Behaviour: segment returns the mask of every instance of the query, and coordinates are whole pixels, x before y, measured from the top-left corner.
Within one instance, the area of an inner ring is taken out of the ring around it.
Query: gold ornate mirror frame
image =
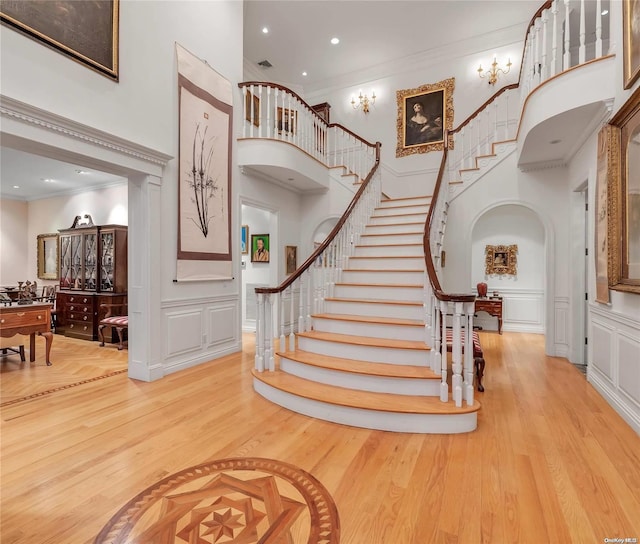
[[[504,275],[517,275],[517,254],[518,248],[515,243],[514,245],[487,245],[485,249],[485,274],[489,275],[493,274]]]

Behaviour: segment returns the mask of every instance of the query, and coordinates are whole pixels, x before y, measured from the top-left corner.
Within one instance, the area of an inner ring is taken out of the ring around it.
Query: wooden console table
[[[503,301],[502,297],[494,297],[492,298],[476,298],[474,311],[475,313],[482,311],[486,312],[492,316],[497,317],[498,321],[498,330],[499,334],[502,334],[503,306]]]
[[[44,337],[46,342],[46,364],[50,366],[50,354],[53,337],[51,330],[51,316],[52,304],[46,303],[32,303],[34,304],[22,305],[13,304],[7,307],[0,307],[0,336],[7,338],[11,337],[17,334],[30,335],[30,362],[35,362],[35,337],[36,333]]]

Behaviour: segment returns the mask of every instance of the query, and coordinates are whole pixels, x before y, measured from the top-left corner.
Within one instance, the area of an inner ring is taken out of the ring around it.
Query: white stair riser
[[[348,302],[336,300],[325,300],[324,309],[325,313],[346,314],[362,316],[370,316],[400,318],[411,319],[424,319],[424,306],[396,304],[373,303],[361,302]]]
[[[412,341],[425,341],[426,335],[424,326],[396,325],[338,320],[327,318],[312,318],[313,328],[316,331],[350,335]]]
[[[400,199],[384,200],[379,203],[379,208],[384,208],[391,207],[417,205],[430,205],[431,201],[431,197],[418,197],[420,198],[404,199]]]
[[[364,285],[360,286],[356,285],[348,285],[336,284],[334,290],[334,296],[338,298],[347,298],[368,299],[397,301],[422,302],[424,295],[424,289],[421,287],[396,287],[374,286]]]
[[[408,365],[426,366],[428,362],[428,351],[422,350],[403,349],[340,343],[299,336],[298,339],[298,349],[318,354],[367,362]]]
[[[297,413],[340,424],[364,428],[396,432],[430,434],[453,434],[471,432],[477,428],[477,412],[458,414],[409,414],[356,408],[336,405],[297,396],[272,387],[254,377],[254,388],[257,393],[274,403]]]
[[[378,216],[398,215],[413,214],[422,214],[426,217],[429,209],[429,205],[425,204],[423,205],[400,206],[392,207],[380,207],[374,210],[373,215]]]
[[[423,231],[424,227],[424,222],[414,222],[409,223],[391,224],[386,225],[384,224],[378,225],[368,224],[365,228],[363,234],[401,234],[411,232]]]
[[[332,369],[323,368],[291,360],[281,355],[280,360],[280,370],[293,375],[312,381],[344,388],[373,392],[421,396],[440,396],[440,380],[436,379],[404,378],[399,377],[377,376],[365,374],[359,374]]]
[[[379,271],[359,270],[355,271],[349,270],[343,270],[341,280],[342,282],[359,283],[382,283],[405,284],[423,284],[425,280],[424,271]]]
[[[368,224],[373,226],[374,225],[405,224],[408,223],[421,223],[424,225],[426,218],[426,214],[408,214],[402,215],[372,216]]]
[[[411,256],[424,257],[424,248],[422,244],[413,244],[411,245],[387,245],[383,246],[369,245],[358,245],[355,249],[354,256],[362,257],[367,256],[377,257],[394,256]]]
[[[346,269],[354,268],[357,269],[382,270],[424,270],[425,264],[424,256],[417,257],[395,258],[388,259],[376,257],[349,257]]]
[[[400,244],[422,244],[423,240],[423,233],[415,231],[414,233],[409,233],[405,234],[401,233],[396,234],[372,236],[370,235],[361,235],[358,244],[369,246]]]

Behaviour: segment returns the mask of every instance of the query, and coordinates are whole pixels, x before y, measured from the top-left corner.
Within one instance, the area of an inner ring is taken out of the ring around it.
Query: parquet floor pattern
[[[251,373],[254,357],[252,335],[246,335],[244,351],[169,375],[150,384],[131,380],[123,373],[0,407],[1,460],[0,541],[4,544],[92,544],[102,529],[131,500],[168,477],[195,466],[230,458],[264,458],[299,467],[323,484],[335,501],[340,520],[341,544],[516,544],[601,543],[608,539],[640,538],[640,438],[611,408],[576,368],[564,359],[544,356],[544,339],[541,335],[481,332],[481,339],[487,363],[477,431],[460,435],[417,435],[367,430],[315,420],[271,404],[253,391]],[[3,371],[2,398],[8,400],[49,388],[46,378],[56,376],[54,386],[106,374],[118,369],[117,349],[93,356],[94,370],[88,355],[80,355],[76,341],[67,344],[54,340],[54,367]],[[39,373],[66,368],[66,377]],[[203,541],[213,543],[213,532]]]
[[[25,344],[26,362],[21,362],[18,355],[0,356],[0,408],[26,399],[35,398],[50,394],[91,381],[125,373],[127,368],[127,350],[118,351],[116,345],[99,346],[99,342],[90,342],[58,335],[54,335],[51,353],[52,366],[46,367],[44,339],[36,336],[36,361],[29,363],[29,345]]]

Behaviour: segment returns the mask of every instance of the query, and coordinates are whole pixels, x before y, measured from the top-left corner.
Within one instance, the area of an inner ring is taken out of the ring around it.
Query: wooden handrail
[[[475,299],[475,295],[465,294],[453,294],[443,292],[433,263],[433,256],[431,251],[430,236],[434,216],[435,206],[440,192],[448,154],[449,135],[457,133],[467,125],[488,106],[502,94],[508,90],[519,88],[524,64],[524,47],[518,82],[501,88],[495,93],[453,130],[445,132],[445,146],[432,198],[432,202],[425,223],[423,243],[427,273],[432,289],[436,298],[441,301],[466,302],[471,302]],[[537,19],[543,11],[552,5],[552,0],[547,0],[537,11],[527,27],[525,34],[525,45],[527,35]]]
[[[335,238],[343,226],[370,182],[378,168],[380,159],[380,154],[381,142],[375,143],[375,151],[376,155],[374,165],[369,173],[352,199],[349,205],[338,222],[324,241],[320,245],[295,272],[291,275],[277,287],[263,287],[255,288],[255,292],[259,294],[280,293],[290,286],[297,279],[312,265],[317,258],[329,245]]]

